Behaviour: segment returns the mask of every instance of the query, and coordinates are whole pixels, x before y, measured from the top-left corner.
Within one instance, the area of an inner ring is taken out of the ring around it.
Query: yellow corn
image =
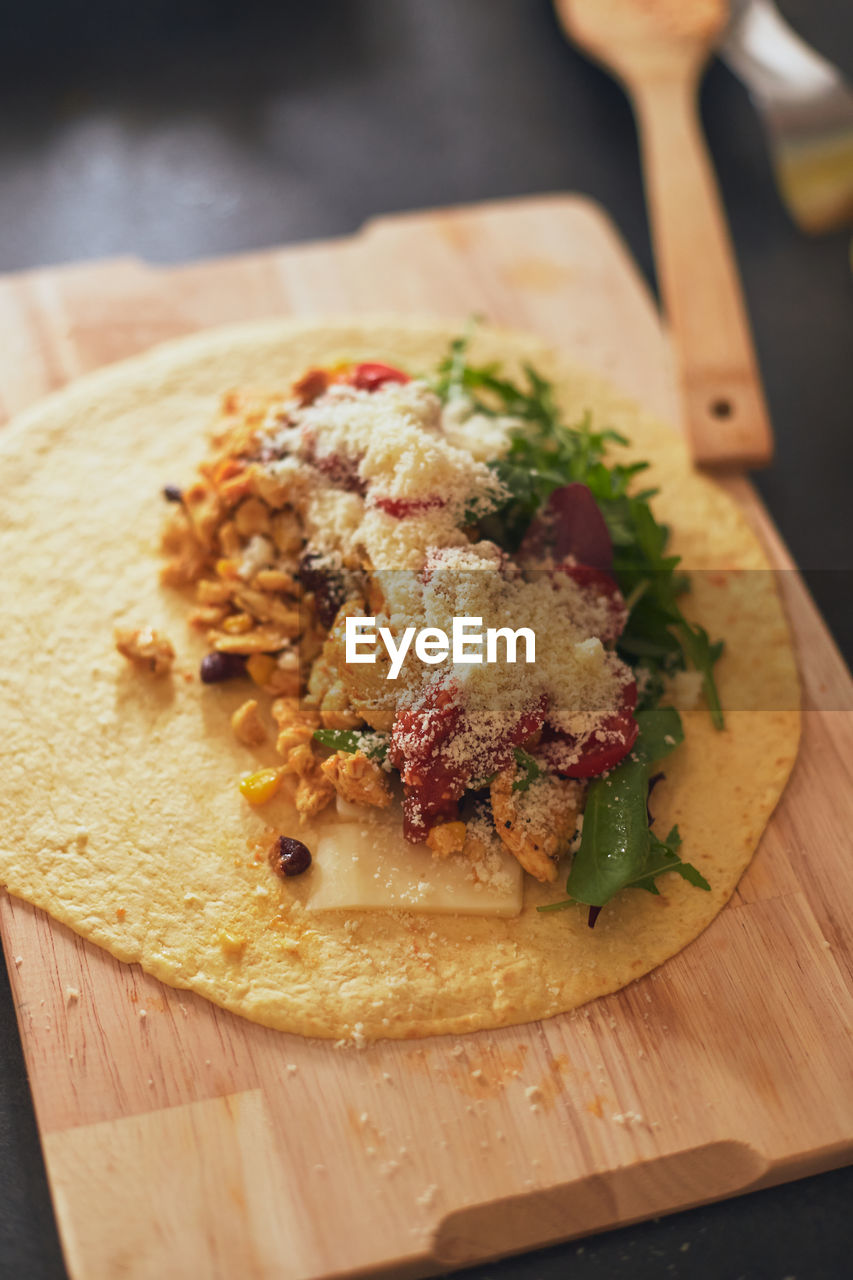
[[[436,856],[442,858],[461,851],[465,843],[466,833],[466,824],[462,821],[453,821],[434,826],[430,831],[427,837],[427,844],[433,851]]]
[[[239,785],[242,794],[250,804],[257,806],[265,803],[272,799],[279,789],[282,779],[280,770],[273,768],[266,768],[242,778]]]
[[[222,558],[216,561],[216,572],[220,578],[237,578],[239,567],[236,561],[232,559]]]
[[[219,940],[222,951],[229,956],[236,957],[241,955],[245,949],[247,944],[245,938],[240,936],[236,936],[224,931],[219,936]]]
[[[253,622],[252,616],[245,612],[240,612],[231,615],[224,620],[222,624],[222,629],[229,634],[244,634],[252,628]]]
[[[275,659],[266,654],[258,653],[252,655],[248,660],[246,666],[249,676],[256,685],[262,686],[268,683],[272,677],[277,667]]]

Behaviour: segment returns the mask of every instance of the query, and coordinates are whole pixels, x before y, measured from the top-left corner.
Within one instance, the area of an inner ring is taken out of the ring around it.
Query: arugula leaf
[[[464,384],[467,361],[467,351],[475,331],[481,320],[480,316],[472,315],[463,334],[451,341],[447,354],[439,363],[435,372],[429,380],[434,391],[444,403],[457,396],[464,394]],[[488,366],[491,371],[495,366]]]
[[[688,622],[677,600],[690,586],[685,576],[677,572],[679,557],[665,554],[670,530],[655,519],[649,503],[657,491],[652,488],[630,493],[632,481],[648,464],[605,461],[609,446],[629,443],[613,429],[593,430],[589,414],[575,427],[562,424],[551,385],[527,364],[523,368],[523,380],[511,381],[495,365],[473,366],[466,361],[471,332],[454,340],[432,386],[444,401],[464,395],[473,412],[518,417],[524,426],[511,432],[506,455],[489,464],[511,497],[478,521],[480,533],[512,553],[518,548],[532,520],[554,490],[575,481],[588,486],[605,519],[615,549],[613,573],[630,607],[627,625],[618,644],[619,655],[639,672],[642,707],[655,706],[662,695],[666,678],[690,666],[699,671],[714,725],[723,729],[724,721],[713,668],[722,651],[722,642],[712,643],[703,628]]]
[[[466,790],[471,792],[483,790],[491,785],[491,784],[497,776],[497,771],[487,776],[481,777],[476,777],[470,780],[466,785]]]
[[[512,785],[512,791],[527,791],[531,785],[541,777],[544,771],[535,759],[521,748],[514,748],[514,758],[519,768],[524,771],[522,776],[516,778]]]
[[[679,854],[681,838],[675,826],[663,841],[650,828],[647,808],[651,775],[654,764],[675,749],[683,739],[683,730],[678,712],[669,706],[638,713],[639,735],[631,754],[607,776],[594,779],[589,785],[580,844],[567,881],[569,900],[599,909],[625,888],[633,887],[657,894],[656,877],[667,871],[674,871],[697,887],[707,890],[711,887],[696,868],[682,860]],[[568,904],[556,903],[554,909]]]
[[[333,750],[355,753],[360,751],[363,755],[381,762],[385,760],[390,744],[390,735],[370,730],[318,729],[313,732],[314,739]]]
[[[654,881],[656,876],[666,871],[674,871],[695,887],[710,891],[710,885],[694,866],[681,860],[678,853],[681,843],[681,837],[677,826],[673,826],[665,841],[658,839],[654,832],[650,830],[651,844],[649,853],[647,874],[632,882],[630,887],[645,889],[654,894],[660,894]]]
[[[636,713],[635,717],[639,727],[638,737],[628,758],[649,766],[669,755],[684,739],[684,733],[680,715],[676,709],[668,706]]]
[[[719,729],[724,728],[724,719],[718,691],[713,676],[713,666],[722,654],[724,646],[723,641],[711,642],[706,630],[698,624],[691,624],[682,618],[678,625],[682,646],[694,667],[703,674],[703,688],[714,725]]]

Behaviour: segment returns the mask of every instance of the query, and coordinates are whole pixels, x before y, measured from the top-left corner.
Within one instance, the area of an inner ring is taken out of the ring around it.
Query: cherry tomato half
[[[604,644],[615,642],[624,630],[628,616],[623,596],[614,578],[606,571],[585,564],[561,564],[556,567],[556,571],[565,574],[585,590],[593,591],[600,598],[607,602],[609,618],[609,623],[600,636]]]
[[[564,776],[576,778],[594,777],[613,768],[628,754],[637,738],[638,726],[630,710],[623,710],[605,718],[580,749],[578,761],[558,770]]]
[[[630,751],[637,739],[638,727],[633,715],[637,700],[637,681],[631,680],[622,688],[619,709],[602,719],[598,727],[583,739],[572,737],[557,730],[549,730],[549,740],[543,746],[556,770],[564,777],[585,778],[593,777],[615,767]],[[570,763],[565,763],[567,757],[578,757]]]

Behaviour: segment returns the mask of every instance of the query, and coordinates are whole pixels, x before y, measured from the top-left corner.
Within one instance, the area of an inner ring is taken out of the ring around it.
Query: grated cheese
[[[443,426],[441,403],[425,382],[414,380],[404,384],[389,383],[370,393],[345,385],[333,385],[311,405],[299,406],[290,400],[270,410],[261,438],[262,450],[273,454],[262,466],[273,481],[284,483],[291,502],[302,510],[310,547],[323,551],[361,546],[375,567],[420,569],[426,546],[466,542],[459,527],[465,517],[490,509],[505,496],[501,484],[479,456],[451,441]],[[382,502],[431,505],[402,519],[382,509]]]

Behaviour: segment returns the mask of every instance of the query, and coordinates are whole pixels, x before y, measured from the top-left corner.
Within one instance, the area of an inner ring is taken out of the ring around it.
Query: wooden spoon
[[[567,34],[619,78],[631,99],[638,124],[649,214],[660,288],[674,344],[685,422],[694,461],[711,466],[762,466],[771,460],[773,449],[772,434],[734,256],[719,193],[698,118],[697,97],[701,72],[729,14],[726,0],[554,0],[558,16]]]

